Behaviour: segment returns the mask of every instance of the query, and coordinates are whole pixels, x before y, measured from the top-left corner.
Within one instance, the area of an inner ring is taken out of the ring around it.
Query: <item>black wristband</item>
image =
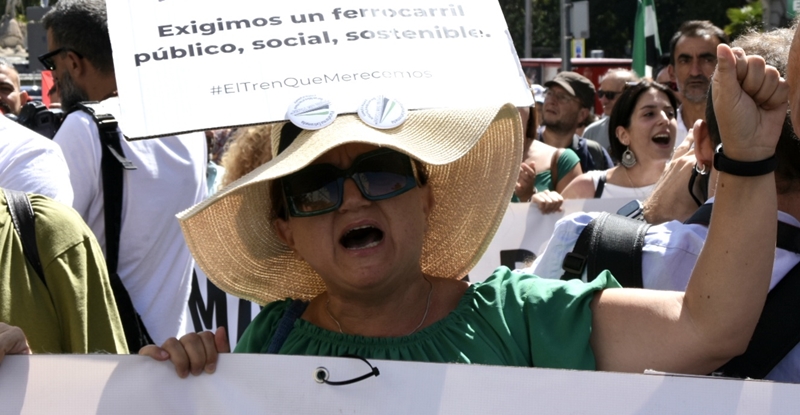
[[[721,143],[717,148],[714,157],[713,165],[716,170],[737,176],[752,177],[764,175],[775,171],[777,166],[777,161],[775,155],[763,160],[752,162],[744,162],[731,159],[724,155]]]

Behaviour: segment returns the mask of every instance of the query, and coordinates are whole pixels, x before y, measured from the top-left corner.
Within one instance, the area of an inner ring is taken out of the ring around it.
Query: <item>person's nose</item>
[[[690,75],[692,76],[703,75],[701,64],[699,59],[693,59],[691,64],[690,71]]]
[[[344,180],[343,187],[342,203],[339,209],[340,212],[352,211],[368,206],[371,202],[363,196],[360,190],[352,178],[348,178]]]

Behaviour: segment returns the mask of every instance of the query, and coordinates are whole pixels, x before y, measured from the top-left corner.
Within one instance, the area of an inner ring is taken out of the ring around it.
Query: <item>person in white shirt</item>
[[[124,156],[138,168],[124,171],[122,212],[120,228],[119,262],[116,270],[153,341],[160,343],[170,337],[183,334],[189,330],[187,301],[190,293],[194,261],[185,243],[175,215],[204,199],[206,192],[206,170],[207,150],[204,134],[196,134],[130,142],[119,137]],[[49,53],[39,59],[51,70],[60,91],[64,110],[69,113],[81,100],[101,101],[99,111],[119,115],[119,108],[105,5],[102,0],[62,0],[44,17]],[[90,226],[107,256],[103,178],[101,167],[102,149],[97,125],[89,114],[83,111],[75,111],[68,115],[54,139],[61,147],[71,171],[70,179],[75,193],[73,206]]]
[[[660,223],[649,228],[645,236],[642,258],[642,282],[645,289],[684,291],[689,283],[689,277],[708,236],[708,228],[704,225],[683,223],[697,207],[695,199],[702,189],[695,188],[693,197],[687,190],[690,172],[694,169],[705,173],[708,180],[707,193],[710,197],[705,203],[713,203],[718,173],[712,162],[716,146],[720,143],[719,132],[711,103],[705,116],[709,123],[699,120],[684,143],[677,150],[673,160],[644,209],[644,219],[651,223]],[[800,229],[800,144],[787,114],[776,151],[777,162],[776,179],[778,221]],[[600,213],[577,213],[559,221],[545,251],[527,271],[546,278],[560,278],[564,273],[562,265],[565,255],[573,250],[579,234],[593,218],[598,217]],[[752,33],[736,40],[733,45],[743,47],[747,53],[768,56],[767,64],[773,64],[785,77],[788,56],[788,48],[795,30],[786,28],[766,33]],[[765,378],[772,380],[800,383],[800,346],[796,346]],[[794,267],[800,262],[800,253],[776,248],[770,290]],[[800,54],[800,40],[792,52]]]
[[[73,190],[70,181],[70,172],[60,147],[48,139],[22,126],[3,116],[0,116],[0,169],[0,187],[15,190],[44,195],[70,206],[73,201]]]

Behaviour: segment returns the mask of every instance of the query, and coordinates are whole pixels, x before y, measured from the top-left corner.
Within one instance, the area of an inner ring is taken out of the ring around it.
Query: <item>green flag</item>
[[[661,45],[658,32],[654,0],[638,0],[633,47],[633,70],[641,77],[654,77],[653,70],[657,65],[661,54]]]

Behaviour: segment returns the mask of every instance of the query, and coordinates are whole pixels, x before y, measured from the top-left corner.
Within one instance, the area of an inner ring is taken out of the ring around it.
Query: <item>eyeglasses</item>
[[[545,99],[550,98],[555,99],[558,103],[562,104],[566,104],[573,101],[578,100],[578,98],[567,93],[557,93],[551,89],[547,89],[544,93]]]
[[[344,181],[349,178],[353,180],[364,198],[371,201],[379,201],[397,196],[417,186],[416,169],[413,162],[408,156],[390,149],[379,149],[361,155],[356,158],[350,168],[342,170],[328,164],[312,165],[281,179],[284,193],[290,215],[296,217],[305,217],[319,215],[339,209],[343,201]]]
[[[599,90],[598,89],[597,94],[599,98],[603,98],[604,97],[609,100],[614,100],[617,95],[621,93],[621,91],[609,91]]]
[[[65,47],[61,47],[54,50],[39,56],[38,59],[47,70],[54,71],[56,68],[54,63],[53,58],[57,55],[64,52],[72,52],[80,58],[83,59],[82,55],[74,49]]]

